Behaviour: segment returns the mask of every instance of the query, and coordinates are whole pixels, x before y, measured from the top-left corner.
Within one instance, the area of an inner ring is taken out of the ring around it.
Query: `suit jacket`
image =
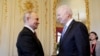
[[[17,45],[18,55],[19,56],[44,56],[44,54],[42,46],[39,40],[35,34],[36,33],[34,33],[29,29],[25,27],[23,29],[19,34],[16,45]]]
[[[96,54],[96,56],[100,56],[100,41],[97,41],[95,50]]]
[[[76,22],[74,19],[69,26],[62,39],[62,37],[61,37],[59,45],[59,52],[58,56],[90,56],[90,48],[89,41],[89,37],[87,29],[84,24],[80,22]]]

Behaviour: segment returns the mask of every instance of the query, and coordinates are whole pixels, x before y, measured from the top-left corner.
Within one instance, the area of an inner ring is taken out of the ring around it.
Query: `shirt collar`
[[[73,19],[72,17],[66,24],[67,25],[64,25],[68,27],[71,23]]]
[[[26,27],[32,31],[34,34],[35,30],[33,30],[30,26],[26,25],[23,26]]]

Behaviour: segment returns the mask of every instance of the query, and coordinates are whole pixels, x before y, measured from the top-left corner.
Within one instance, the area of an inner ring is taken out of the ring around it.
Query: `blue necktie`
[[[67,26],[64,26],[62,33],[61,37],[62,35],[62,38],[65,33],[67,29]]]

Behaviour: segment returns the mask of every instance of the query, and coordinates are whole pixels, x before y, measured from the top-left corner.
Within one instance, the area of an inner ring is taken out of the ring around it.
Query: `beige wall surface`
[[[100,5],[99,7],[100,3],[100,0],[89,0],[89,6],[90,18],[90,31],[94,31],[98,34],[99,40],[100,42]]]

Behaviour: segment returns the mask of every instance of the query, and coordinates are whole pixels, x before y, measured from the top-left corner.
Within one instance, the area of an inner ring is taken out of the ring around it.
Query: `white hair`
[[[23,14],[25,15],[23,17],[24,23],[26,23],[28,18],[30,18],[32,11],[29,11]]]
[[[59,9],[62,9],[66,11],[66,13],[68,13],[71,17],[73,13],[72,14],[72,9],[66,5],[61,5],[61,6],[57,8],[57,12]]]

